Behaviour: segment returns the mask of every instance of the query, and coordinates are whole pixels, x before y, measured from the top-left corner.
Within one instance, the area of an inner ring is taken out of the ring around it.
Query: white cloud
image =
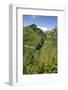
[[[37,27],[39,28],[45,32],[46,31],[48,31],[48,28],[46,27]]]
[[[32,17],[31,15],[32,19],[35,19],[37,17],[33,15]]]

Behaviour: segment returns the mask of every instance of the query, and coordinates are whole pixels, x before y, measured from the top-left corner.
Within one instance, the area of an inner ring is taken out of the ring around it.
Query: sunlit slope
[[[30,27],[26,27],[25,29],[24,27],[24,45],[26,45],[30,46],[35,47],[38,42],[39,42],[41,37]]]

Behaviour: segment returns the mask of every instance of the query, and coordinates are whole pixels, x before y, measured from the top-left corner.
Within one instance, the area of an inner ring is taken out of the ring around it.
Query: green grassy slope
[[[57,73],[57,29],[51,30],[53,31],[48,31],[44,33],[40,28],[36,28],[38,27],[34,24],[32,25],[26,27],[25,26],[23,31],[24,35],[24,41],[23,39],[24,43],[24,55],[23,59],[24,57],[23,64],[23,74],[35,74],[50,73]]]

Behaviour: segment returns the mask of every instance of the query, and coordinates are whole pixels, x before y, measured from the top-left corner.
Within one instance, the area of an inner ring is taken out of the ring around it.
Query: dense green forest
[[[36,74],[51,73],[57,73],[57,28],[56,26],[53,30],[49,31],[46,31],[44,32],[34,24],[30,25],[26,27],[23,28],[23,43],[24,41],[23,50],[24,50],[23,53],[24,51],[23,56],[23,74]]]

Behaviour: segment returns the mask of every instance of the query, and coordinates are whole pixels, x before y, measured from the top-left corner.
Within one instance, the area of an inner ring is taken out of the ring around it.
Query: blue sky
[[[45,30],[50,30],[57,26],[57,16],[40,16],[28,15],[24,15],[23,18],[24,26],[27,26],[32,24],[36,24],[37,26],[38,27]]]

